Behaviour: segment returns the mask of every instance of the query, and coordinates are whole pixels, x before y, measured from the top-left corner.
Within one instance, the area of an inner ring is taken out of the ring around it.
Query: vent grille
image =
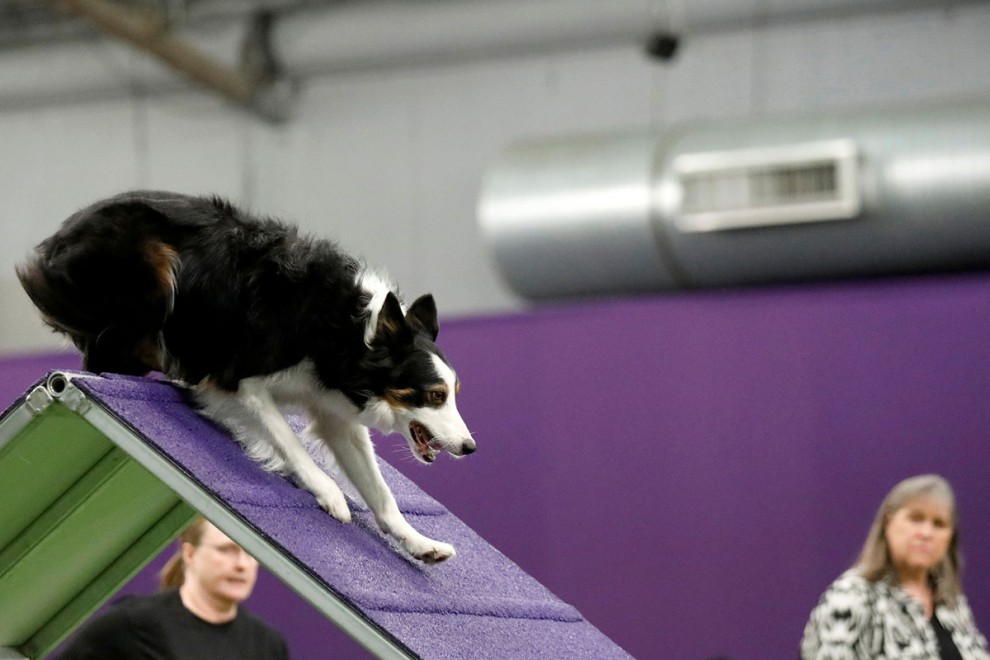
[[[683,155],[674,160],[673,169],[680,184],[681,202],[676,222],[681,231],[700,232],[797,223],[851,219],[859,214],[858,161],[855,145],[850,139],[758,149]]]

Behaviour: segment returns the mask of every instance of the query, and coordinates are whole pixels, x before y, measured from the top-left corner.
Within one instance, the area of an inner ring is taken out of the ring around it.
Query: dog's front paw
[[[339,490],[335,492],[330,491],[315,495],[317,500],[324,510],[340,522],[345,523],[351,522],[351,513],[343,494]]]
[[[422,538],[407,542],[405,545],[408,552],[415,558],[428,564],[437,564],[456,556],[455,548],[449,544],[422,537]]]

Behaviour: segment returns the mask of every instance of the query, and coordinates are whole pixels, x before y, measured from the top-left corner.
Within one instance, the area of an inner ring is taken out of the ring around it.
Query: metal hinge
[[[52,403],[53,398],[45,386],[39,385],[32,390],[26,397],[25,402],[33,415],[39,415]]]
[[[45,388],[49,395],[71,410],[80,414],[83,414],[89,410],[92,404],[83,392],[74,386],[69,375],[61,372],[55,372],[49,375]]]

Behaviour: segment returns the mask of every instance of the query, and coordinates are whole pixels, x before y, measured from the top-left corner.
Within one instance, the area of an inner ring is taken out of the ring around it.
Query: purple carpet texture
[[[77,387],[104,406],[189,477],[225,503],[282,554],[303,567],[325,587],[350,604],[415,655],[424,658],[629,658],[628,654],[566,604],[393,468],[380,460],[384,477],[393,489],[401,510],[415,527],[428,536],[455,544],[458,557],[441,565],[427,566],[409,557],[379,531],[372,516],[359,500],[349,497],[354,516],[351,524],[343,525],[321,510],[311,495],[280,476],[265,472],[245,456],[228,434],[190,408],[183,390],[168,383],[149,379],[109,376],[74,380]]]

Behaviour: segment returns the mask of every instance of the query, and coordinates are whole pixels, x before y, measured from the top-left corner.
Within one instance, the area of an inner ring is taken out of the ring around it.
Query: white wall
[[[259,212],[294,220],[312,232],[330,238],[394,274],[408,298],[432,290],[445,317],[505,311],[523,304],[500,281],[475,224],[475,201],[486,165],[510,142],[524,137],[649,127],[661,130],[678,122],[875,105],[893,105],[990,94],[990,3],[784,23],[689,35],[672,64],[650,62],[635,44],[592,47],[582,50],[320,76],[307,79],[292,122],[271,126],[202,92],[122,97],[44,105],[0,105],[0,352],[22,352],[62,345],[42,327],[13,275],[13,265],[76,208],[125,188],[146,187],[227,195]],[[138,60],[120,63],[119,47],[97,46],[130,72],[143,66]],[[0,68],[23,65],[23,56],[0,52]]]

